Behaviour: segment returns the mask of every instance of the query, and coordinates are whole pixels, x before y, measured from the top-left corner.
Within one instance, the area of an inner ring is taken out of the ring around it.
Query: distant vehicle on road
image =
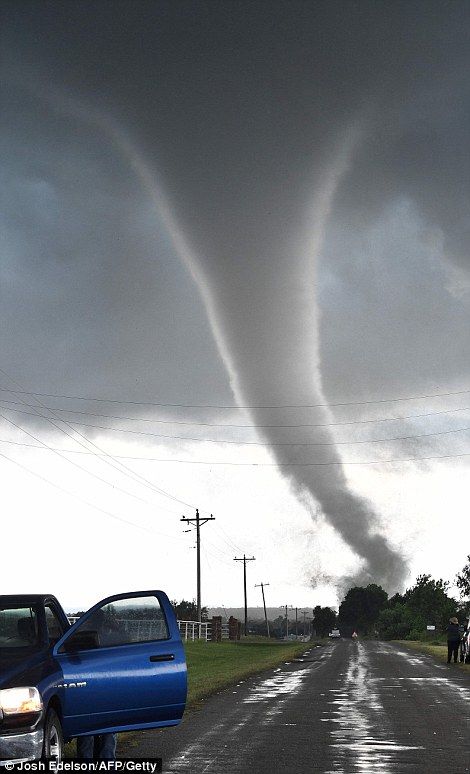
[[[337,638],[341,638],[341,634],[339,629],[334,629],[329,633],[329,637],[333,639]]]
[[[85,613],[71,627],[57,599],[50,595],[0,595],[0,764],[46,758],[58,762],[62,759],[64,742],[73,737],[178,725],[185,709],[187,689],[187,672],[184,651],[174,611],[166,594],[160,591],[141,591],[121,594],[102,600]]]

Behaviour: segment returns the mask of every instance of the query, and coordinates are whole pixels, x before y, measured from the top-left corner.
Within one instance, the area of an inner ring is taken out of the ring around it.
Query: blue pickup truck
[[[78,736],[178,725],[186,708],[187,674],[184,651],[175,615],[167,596],[162,591],[138,591],[109,597],[97,603],[71,626],[57,599],[50,595],[0,595],[0,766],[6,762],[45,759],[61,760],[65,741]]]

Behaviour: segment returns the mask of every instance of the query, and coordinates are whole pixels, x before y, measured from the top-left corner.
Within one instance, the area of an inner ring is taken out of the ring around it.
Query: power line
[[[116,461],[113,455],[103,451],[99,446],[87,438],[67,422],[54,414],[54,410],[45,406],[36,398],[37,403],[43,408],[50,412],[56,420],[62,422],[67,426],[75,433],[100,452],[100,456],[105,457],[104,462],[135,481],[152,489],[159,494],[173,500],[186,507],[193,507],[192,505],[183,501],[166,491],[158,487],[139,474],[136,473],[122,463],[112,464]],[[40,416],[61,432],[70,437],[77,443],[86,449],[89,449],[84,443],[73,437],[63,428],[55,423],[51,418],[43,415],[37,410],[36,416]],[[14,383],[21,388],[21,395],[25,392],[19,383],[0,368],[0,372]]]
[[[124,471],[129,470],[128,477],[132,479],[141,485],[141,476],[132,472],[122,463],[113,464],[110,460],[114,460],[113,456],[103,450],[92,441],[82,434],[75,428],[65,420],[61,419],[60,417],[56,417],[53,410],[44,406],[39,401],[39,405],[33,415],[34,417],[44,419],[56,429],[64,434],[71,439],[85,450],[85,453],[95,456],[120,473],[123,474]],[[56,423],[59,422],[63,422],[74,433],[83,438],[86,443],[84,443],[78,439],[61,426]],[[57,421],[55,423],[52,418],[45,415],[39,411],[39,406],[48,410]],[[99,450],[99,455],[89,449],[89,445]],[[160,494],[157,488],[152,486],[151,482],[148,482],[149,486],[155,491]],[[21,428],[27,435],[32,435],[22,428]],[[38,441],[44,445],[47,446],[43,441]],[[74,450],[68,450],[72,453],[75,453]],[[4,373],[1,368],[0,372]],[[142,480],[146,482],[146,478]]]
[[[368,405],[424,399],[445,397],[468,394],[470,390],[464,390],[434,393],[359,401],[349,401],[325,403],[307,404],[250,405],[191,404],[122,400],[110,398],[102,398],[64,395],[51,393],[45,393],[22,390],[13,390],[0,386],[0,390],[38,397],[96,402],[125,405],[148,406],[176,408],[189,408],[238,410],[265,409],[308,408],[323,408],[358,405]]]
[[[165,458],[122,457],[126,459],[143,460],[165,463],[198,464],[212,466],[218,466],[223,465],[237,467],[318,467],[334,465],[366,465],[385,464],[397,462],[412,462],[425,460],[448,459],[470,456],[470,452],[464,453],[445,455],[433,455],[421,457],[409,458],[398,458],[370,461],[336,461],[320,462],[298,463],[283,463],[279,462],[271,463],[245,463],[218,461],[184,460]]]
[[[469,406],[415,414],[411,414],[395,417],[384,417],[356,420],[314,423],[278,424],[245,423],[245,424],[188,421],[172,419],[160,419],[145,417],[134,417],[119,415],[113,415],[87,411],[45,406],[46,410],[62,413],[135,422],[143,422],[157,424],[191,426],[211,427],[235,429],[257,429],[261,428],[282,429],[317,428],[355,425],[424,418],[454,413],[470,411]],[[32,408],[37,408],[33,404],[0,398],[0,402],[17,406],[21,405]],[[19,413],[34,416],[38,415],[34,413],[15,409]],[[100,427],[70,420],[75,424],[91,427]]]
[[[41,445],[33,444],[6,439],[0,439],[0,442],[8,445],[37,449],[41,451],[61,452],[62,454],[75,454],[88,455],[96,457],[101,456],[91,451],[86,451],[63,449],[57,449],[47,444],[39,439],[38,440]],[[154,508],[155,504],[119,488],[114,484],[103,479],[96,474],[92,473],[86,469],[75,465],[85,472],[88,473],[104,483],[109,484],[112,488],[134,497],[144,503],[149,505]],[[159,509],[174,515],[178,515],[177,511],[171,510],[164,506],[158,505]],[[32,435],[22,428],[19,425],[14,425],[29,435]],[[0,416],[10,422],[7,418],[0,414]],[[64,460],[70,462],[67,458],[63,457]]]
[[[220,532],[223,540],[231,549],[241,553],[241,550],[239,546],[236,545],[232,539],[226,532],[223,528],[221,524],[216,525],[216,527]]]
[[[354,441],[305,442],[294,441],[292,442],[271,442],[243,441],[220,439],[196,438],[183,436],[165,435],[132,430],[92,425],[85,425],[89,427],[93,427],[104,430],[111,430],[115,432],[121,432],[165,439],[192,441],[198,442],[222,444],[259,446],[264,447],[282,447],[286,446],[317,447],[359,444],[378,443],[400,440],[412,440],[427,437],[437,436],[467,431],[470,430],[470,427],[459,428],[443,431],[439,431],[406,436],[400,436],[388,438],[374,439],[366,439]]]
[[[187,464],[197,464],[213,466],[218,465],[256,467],[309,467],[335,465],[366,465],[385,464],[397,462],[410,462],[426,460],[446,459],[450,459],[470,456],[470,452],[466,453],[442,455],[433,455],[410,458],[396,458],[368,461],[335,461],[300,463],[283,463],[279,462],[271,463],[244,462],[193,460],[186,460],[170,458],[160,458],[143,456],[121,455],[114,455],[114,459],[122,459],[134,461]],[[0,443],[44,450],[44,447],[35,445],[8,440],[0,439]],[[80,454],[89,454],[96,457],[105,456],[91,451],[85,451],[60,449],[63,453]],[[190,507],[187,503],[181,503]],[[208,513],[205,510],[200,512]]]
[[[123,494],[139,501],[154,508],[156,504],[118,486],[70,459],[65,456],[62,451],[51,446],[16,423],[0,413],[0,417],[7,422],[41,444],[43,448],[48,450],[74,467],[102,483]],[[94,456],[94,452],[89,452],[89,454]]]
[[[0,456],[12,464],[18,467],[32,476],[51,486],[62,493],[67,495],[93,509],[111,518],[147,532],[156,534],[173,539],[179,539],[174,536],[159,532],[124,518],[95,504],[59,485],[19,462],[0,452]]]
[[[108,431],[168,440],[179,440],[206,443],[225,444],[240,446],[244,445],[266,447],[282,447],[289,446],[312,447],[347,445],[378,443],[402,440],[411,440],[468,431],[470,427],[458,428],[442,431],[403,436],[375,439],[365,439],[353,441],[306,442],[302,441],[280,442],[240,441],[236,440],[193,437],[156,433],[125,428],[118,428],[111,426],[104,426],[71,420],[67,423],[74,430],[73,425]],[[57,421],[66,422],[59,417]],[[48,417],[42,417],[48,422]],[[41,416],[36,413],[32,416]],[[20,411],[17,413],[29,413]],[[12,411],[15,409],[6,409]]]
[[[228,566],[232,567],[231,562],[232,561],[228,561],[229,554],[225,550],[225,552],[217,545],[206,538],[205,541],[205,547],[209,546],[213,551],[209,551],[209,554],[216,560]],[[213,553],[214,549],[217,553]]]

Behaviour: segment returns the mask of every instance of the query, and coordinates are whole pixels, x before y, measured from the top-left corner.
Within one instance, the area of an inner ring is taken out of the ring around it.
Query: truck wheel
[[[43,759],[48,760],[53,760],[57,763],[61,761],[63,757],[63,752],[64,744],[62,728],[59,718],[55,710],[51,709],[47,713],[44,730]]]

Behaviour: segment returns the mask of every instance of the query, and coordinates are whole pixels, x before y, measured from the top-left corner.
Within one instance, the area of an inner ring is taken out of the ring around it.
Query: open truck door
[[[62,670],[62,679],[58,686],[61,699],[63,732],[66,738],[82,735],[177,725],[181,720],[185,707],[187,688],[187,674],[185,656],[175,614],[166,594],[160,591],[143,591],[121,594],[106,598],[95,605],[80,618],[54,646],[53,655]]]

